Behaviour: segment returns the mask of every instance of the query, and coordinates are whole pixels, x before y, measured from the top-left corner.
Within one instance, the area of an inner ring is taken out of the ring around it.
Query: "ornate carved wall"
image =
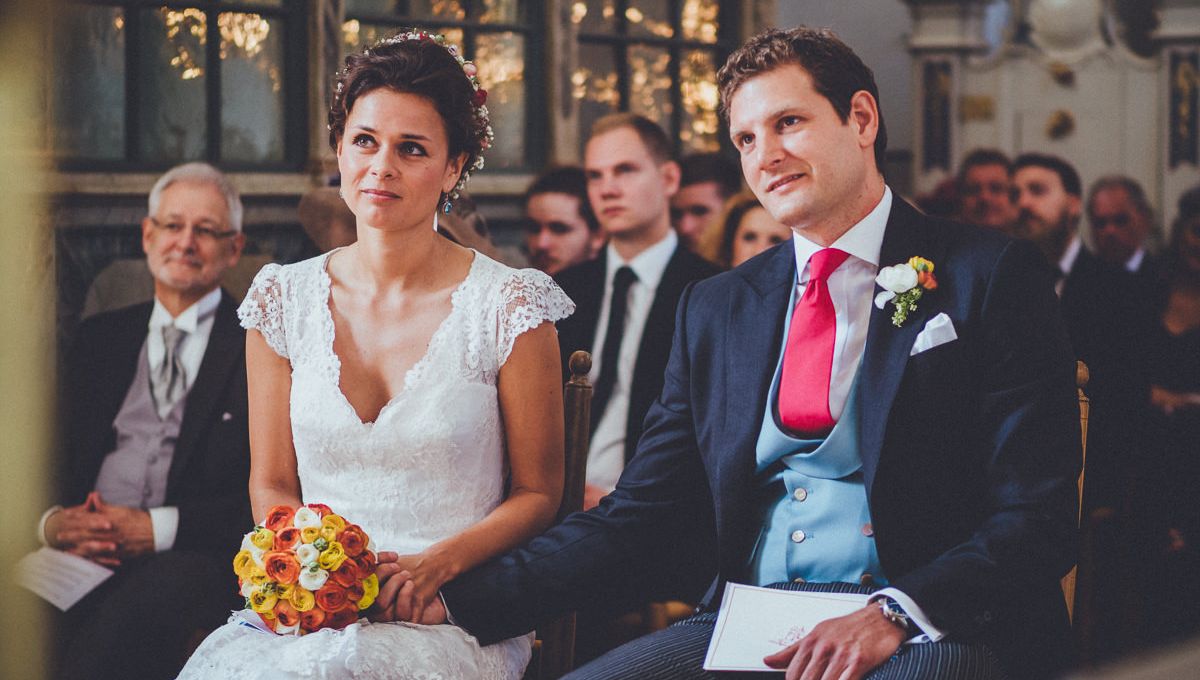
[[[1147,190],[1166,225],[1173,218],[1178,195],[1200,182],[1197,115],[1197,75],[1200,71],[1200,6],[1193,0],[1130,2],[1123,0],[907,0],[915,23],[909,46],[914,58],[914,174],[916,191],[928,191],[955,169],[963,154],[975,147],[995,147],[1013,154],[1034,150],[1060,155],[1075,164],[1087,184],[1105,174],[1120,173],[1135,177]]]

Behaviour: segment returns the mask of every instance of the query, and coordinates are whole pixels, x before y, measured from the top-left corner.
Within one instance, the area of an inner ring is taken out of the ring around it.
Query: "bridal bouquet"
[[[246,598],[246,608],[257,614],[267,628],[279,634],[302,635],[324,628],[341,629],[356,621],[360,612],[372,604],[379,592],[379,581],[375,573],[377,561],[368,536],[358,525],[352,524],[323,504],[309,504],[296,509],[279,505],[272,508],[263,524],[246,534],[233,563],[241,594]]]

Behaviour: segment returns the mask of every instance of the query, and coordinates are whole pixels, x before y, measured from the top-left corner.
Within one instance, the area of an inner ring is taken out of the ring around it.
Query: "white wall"
[[[887,127],[890,150],[911,150],[913,130],[911,75],[912,62],[906,45],[912,22],[908,8],[901,0],[778,0],[778,27],[785,28],[801,24],[831,28],[853,49],[874,72]]]

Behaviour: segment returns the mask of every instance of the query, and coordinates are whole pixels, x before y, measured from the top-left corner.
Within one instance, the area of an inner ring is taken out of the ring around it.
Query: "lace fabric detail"
[[[260,330],[272,348],[291,362],[290,415],[303,501],[326,503],[365,528],[379,549],[413,554],[480,521],[502,501],[506,453],[496,388],[498,374],[518,336],[545,321],[558,321],[573,311],[574,305],[547,275],[533,270],[514,270],[477,253],[466,278],[451,295],[451,311],[432,336],[426,353],[409,371],[401,388],[371,422],[363,422],[340,390],[340,362],[332,347],[336,330],[329,307],[331,282],[325,270],[328,254],[292,265],[266,267],[257,277],[239,311],[244,326]],[[343,631],[324,631],[300,638],[278,638],[231,621],[208,638],[189,662],[182,678],[400,678],[519,678],[529,657],[531,637],[525,636],[481,648],[473,638],[456,627],[358,623]]]

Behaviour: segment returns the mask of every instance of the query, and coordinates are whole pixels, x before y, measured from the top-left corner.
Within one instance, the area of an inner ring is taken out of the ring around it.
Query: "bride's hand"
[[[377,573],[381,584],[376,603],[377,612],[370,618],[383,621],[402,620],[425,624],[443,623],[446,617],[438,592],[441,586],[456,575],[456,569],[434,549],[419,554],[402,556],[389,552],[379,553]]]

